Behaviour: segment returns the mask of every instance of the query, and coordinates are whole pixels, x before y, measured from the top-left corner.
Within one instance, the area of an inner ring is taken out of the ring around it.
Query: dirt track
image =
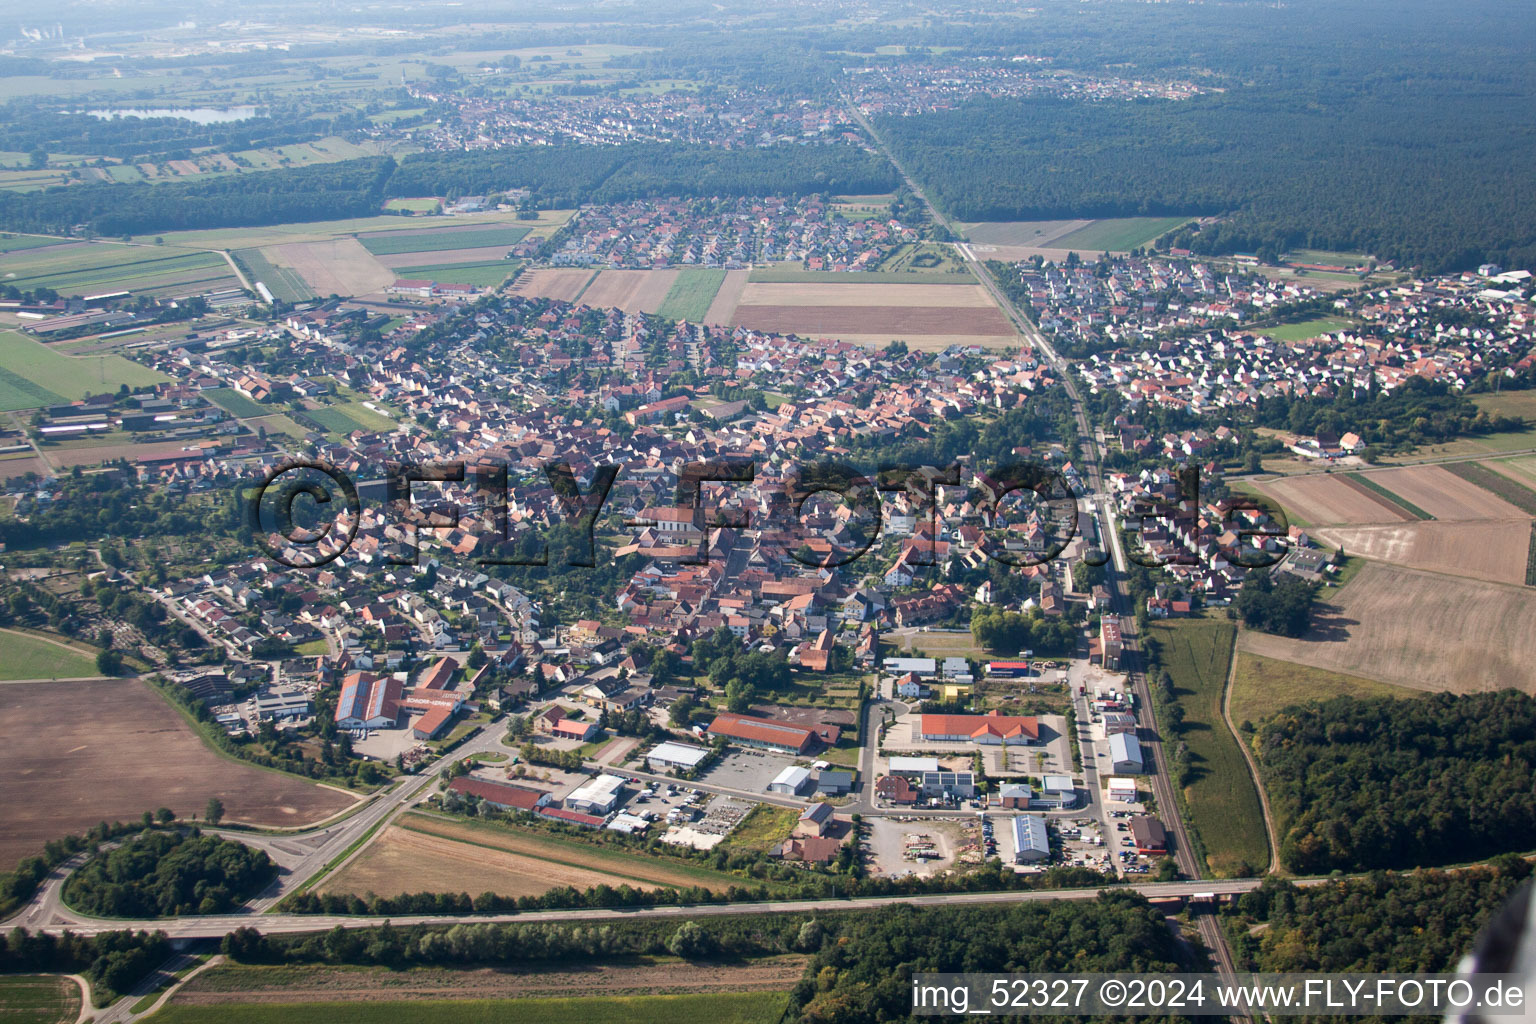
[[[173,1000],[177,1005],[214,1005],[224,1003],[350,1002],[407,999],[510,998],[586,994],[693,993],[788,990],[802,977],[807,957],[786,955],[727,965],[645,958],[580,967],[554,969],[538,966],[519,969],[479,968],[460,970],[421,968],[397,971],[380,968],[305,967],[302,971],[234,966],[213,968],[189,982]]]

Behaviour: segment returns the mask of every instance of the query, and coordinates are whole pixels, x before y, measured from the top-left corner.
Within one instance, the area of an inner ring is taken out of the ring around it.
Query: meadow
[[[94,650],[10,631],[0,631],[0,680],[71,678],[96,676]]]
[[[0,411],[14,411],[83,398],[88,394],[115,391],[124,383],[133,388],[148,386],[166,380],[162,374],[115,354],[83,357],[65,356],[15,331],[0,331]]]
[[[265,416],[273,411],[269,408],[265,407],[230,388],[218,388],[204,391],[202,396],[232,415],[241,419]]]
[[[1222,715],[1222,702],[1231,663],[1237,626],[1222,620],[1191,619],[1152,624],[1148,636],[1160,645],[1162,666],[1173,678],[1176,699],[1185,713],[1181,731],[1175,736],[1164,736],[1164,752],[1171,752],[1177,743],[1187,744],[1192,770],[1191,781],[1182,789],[1189,818],[1204,847],[1205,859],[1214,875],[1235,878],[1260,871],[1270,860],[1260,798],[1242,751]]]
[[[1232,719],[1240,724],[1247,722],[1257,725],[1290,706],[1347,695],[1359,698],[1387,697],[1404,698],[1422,696],[1424,692],[1356,676],[1239,651],[1231,698]]]
[[[1125,252],[1151,244],[1159,237],[1182,226],[1190,218],[1182,217],[1133,217],[1097,220],[1087,226],[1058,237],[1050,243],[1053,248],[1095,252]]]
[[[1354,326],[1353,321],[1336,317],[1327,317],[1262,329],[1258,332],[1276,340],[1290,342],[1305,341]]]
[[[661,316],[677,320],[685,320],[691,323],[699,323],[703,321],[726,277],[726,270],[707,268],[687,268],[680,271],[657,312]]]

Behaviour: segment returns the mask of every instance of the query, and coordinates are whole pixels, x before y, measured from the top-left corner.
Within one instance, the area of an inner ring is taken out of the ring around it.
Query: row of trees
[[[1536,846],[1536,791],[1530,783],[1536,768],[1536,699],[1513,690],[1464,696],[1443,693],[1415,700],[1337,698],[1287,709],[1260,725],[1254,745],[1281,831],[1281,858],[1287,869],[1304,874],[1464,862]]]

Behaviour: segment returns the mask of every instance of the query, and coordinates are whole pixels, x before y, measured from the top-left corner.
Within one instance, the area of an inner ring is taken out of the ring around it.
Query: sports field
[[[1354,326],[1354,321],[1336,317],[1327,317],[1262,329],[1258,332],[1279,341],[1305,341]]]
[[[704,268],[687,268],[680,271],[657,312],[664,317],[698,323],[703,321],[726,278],[726,271],[722,269]]]
[[[530,229],[525,227],[451,227],[417,230],[402,230],[359,235],[358,239],[369,252],[376,256],[445,250],[514,245],[526,237]]]
[[[7,1024],[72,1024],[78,1017],[81,1007],[80,989],[74,981],[64,977],[53,975],[0,975],[0,1022]]]
[[[124,383],[131,388],[145,387],[166,380],[162,374],[115,354],[77,357],[66,356],[15,331],[0,331],[0,410],[7,411],[33,408],[81,398],[93,393],[114,392]]]
[[[392,431],[397,425],[392,419],[368,409],[360,403],[343,403],[331,406],[319,406],[305,411],[304,415],[317,421],[328,430],[340,434],[348,434],[354,431]]]
[[[151,1018],[158,1024],[330,1024],[343,1019],[352,1024],[504,1024],[511,1020],[524,1024],[777,1024],[787,1007],[788,993],[755,992],[724,994],[656,995],[494,1000],[441,999],[430,1001],[347,1002],[344,1015],[338,1015],[338,1004],[330,1002],[194,1005],[170,1005]]]
[[[270,408],[265,407],[230,388],[219,388],[204,391],[202,396],[232,415],[241,419],[270,415],[274,411]]]
[[[1260,799],[1244,757],[1222,715],[1222,699],[1231,662],[1236,627],[1225,620],[1187,620],[1151,625],[1148,636],[1160,644],[1162,663],[1173,679],[1176,697],[1185,714],[1182,731],[1175,738],[1188,746],[1192,777],[1183,790],[1191,821],[1204,846],[1208,865],[1217,877],[1234,877],[1257,873],[1267,865],[1269,855]],[[1174,737],[1165,739],[1165,752],[1172,747]]]

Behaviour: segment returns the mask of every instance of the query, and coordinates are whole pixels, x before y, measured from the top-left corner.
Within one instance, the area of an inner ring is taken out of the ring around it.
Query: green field
[[[93,657],[73,649],[67,649],[40,638],[9,632],[0,632],[0,680],[70,678],[98,675]]]
[[[657,311],[659,316],[696,323],[702,322],[728,272],[722,269],[702,268],[687,268],[679,271],[678,275]]]
[[[953,247],[936,243],[927,242],[900,246],[879,264],[878,273],[896,273],[935,276],[955,276],[966,283],[974,280],[960,255]],[[925,278],[923,283],[929,283]]]
[[[1259,333],[1277,340],[1290,342],[1305,341],[1354,326],[1353,320],[1334,317],[1326,317],[1301,322],[1260,329]]]
[[[368,431],[391,431],[397,426],[394,420],[365,408],[361,403],[344,403],[305,410],[304,415],[314,420],[333,433],[346,434],[359,430]]]
[[[771,1024],[777,1024],[787,1008],[788,993],[751,992],[747,993],[485,1000],[455,1000],[372,1002],[169,1005],[149,1019],[157,1024],[332,1024],[340,1019],[356,1024],[500,1024],[514,1020],[520,1024]]]
[[[441,204],[436,198],[397,198],[386,201],[384,208],[391,210],[406,210],[415,213],[431,213],[437,211]]]
[[[1149,245],[1162,235],[1179,227],[1189,220],[1185,217],[1134,217],[1097,220],[1082,228],[1055,239],[1047,244],[1051,248],[1095,252],[1123,252]]]
[[[50,288],[67,295],[85,295],[123,290],[140,291],[171,287],[184,283],[235,279],[224,260],[217,254],[168,246],[135,246],[101,243],[64,244],[41,255],[27,248],[0,255],[0,276],[5,282],[21,289]]]
[[[269,261],[259,248],[245,248],[232,251],[233,257],[246,271],[253,284],[259,281],[267,286],[275,298],[288,302],[300,302],[315,298],[316,294],[296,271],[289,268],[276,266]]]
[[[1245,721],[1257,725],[1289,706],[1345,695],[1361,698],[1383,697],[1410,698],[1422,696],[1426,693],[1377,681],[1239,651],[1231,701],[1232,717],[1240,726]]]
[[[204,397],[230,414],[242,419],[265,416],[274,412],[271,408],[265,407],[230,388],[218,388],[202,392]]]
[[[530,232],[528,227],[461,228],[435,230],[421,233],[384,232],[357,236],[359,241],[372,255],[387,255],[512,245],[523,239]]]
[[[893,271],[858,271],[846,272],[805,270],[797,264],[782,264],[750,270],[748,281],[755,283],[822,283],[873,284],[878,283],[940,285],[944,284],[973,285],[977,283],[972,274]]]
[[[88,394],[116,391],[123,383],[134,389],[167,380],[162,374],[116,355],[77,357],[65,356],[15,331],[0,331],[0,410],[12,411],[83,398]]]
[[[1241,877],[1262,871],[1270,858],[1259,796],[1238,743],[1222,717],[1221,702],[1231,662],[1236,625],[1223,620],[1190,619],[1151,625],[1148,635],[1160,644],[1162,665],[1173,677],[1176,698],[1184,712],[1183,727],[1176,740],[1165,736],[1164,751],[1169,754],[1177,741],[1187,744],[1193,771],[1193,779],[1183,790],[1191,823],[1205,848],[1206,863],[1217,877]]]
[[[73,1024],[79,1013],[81,1000],[78,986],[67,978],[51,975],[0,975],[0,1020],[7,1024]]]
[[[400,273],[418,279],[428,279],[440,283],[460,284],[491,288],[498,287],[521,267],[521,261],[497,260],[416,266],[400,269]]]
[[[0,236],[0,253],[5,253],[60,244],[68,240],[48,236],[28,235],[7,235]]]

